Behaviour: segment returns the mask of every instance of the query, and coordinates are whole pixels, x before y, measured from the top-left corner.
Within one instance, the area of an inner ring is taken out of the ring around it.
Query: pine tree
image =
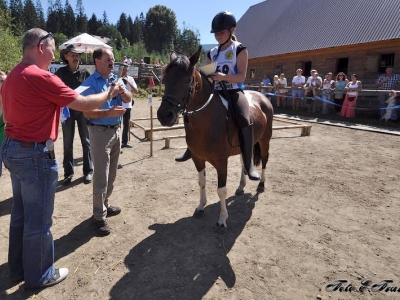
[[[88,22],[87,27],[87,32],[92,35],[96,35],[98,29],[102,26],[101,22],[97,19],[96,15],[93,13],[91,17]]]
[[[23,12],[24,30],[28,30],[32,28],[38,27],[38,22],[37,24],[38,19],[37,16],[36,9],[32,1],[33,0],[26,0]]]
[[[118,30],[121,34],[122,38],[129,38],[130,34],[129,28],[129,24],[125,13],[121,13],[119,20],[118,19],[117,24],[116,26]]]
[[[46,28],[46,22],[44,16],[43,8],[42,7],[41,2],[40,0],[36,0],[36,9],[37,23],[37,27],[44,29]]]
[[[11,21],[14,26],[14,33],[18,35],[18,34],[23,32],[24,30],[24,21],[23,5],[21,0],[10,0],[9,3],[9,9],[13,20]]]
[[[47,18],[46,27],[47,31],[49,31],[55,33],[59,33],[63,32],[62,30],[62,26],[61,24],[63,16],[63,10],[62,5],[60,0],[55,0],[54,5],[52,0],[48,0],[48,7]]]
[[[0,11],[4,12],[4,14],[7,10],[7,1],[5,0],[0,0]]]
[[[129,29],[129,33],[128,40],[131,45],[134,43],[134,33],[133,35],[134,28],[134,24],[131,16],[129,14],[128,18],[127,22],[128,22]]]
[[[76,17],[76,29],[78,33],[84,33],[88,31],[88,22],[87,17],[85,13],[82,0],[78,0],[76,6],[76,11],[75,9]]]
[[[76,28],[75,17],[74,12],[68,0],[66,0],[65,3],[63,15],[63,33],[68,37],[70,38],[76,35]]]
[[[102,25],[110,25],[108,19],[106,11],[104,11],[103,14]]]

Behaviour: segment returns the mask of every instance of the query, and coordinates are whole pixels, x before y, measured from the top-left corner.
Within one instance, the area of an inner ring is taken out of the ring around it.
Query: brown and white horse
[[[192,159],[198,172],[198,181],[200,188],[200,203],[193,216],[200,217],[203,213],[207,201],[205,188],[206,182],[205,165],[206,161],[216,168],[218,179],[218,188],[217,192],[220,200],[221,208],[220,216],[217,225],[223,227],[227,227],[226,221],[228,217],[226,205],[227,189],[226,190],[228,156],[240,154],[238,129],[233,120],[228,117],[228,112],[221,100],[218,92],[214,92],[213,85],[205,75],[198,70],[195,66],[200,56],[201,48],[189,58],[184,55],[171,54],[171,62],[165,67],[163,79],[165,86],[165,91],[161,105],[157,112],[158,119],[163,126],[173,126],[180,113],[184,113],[185,121],[186,141],[192,155]],[[249,102],[251,119],[255,144],[253,154],[254,165],[262,164],[262,175],[257,189],[259,193],[264,191],[265,170],[269,154],[269,145],[272,134],[273,108],[269,99],[262,94],[254,91],[245,91]],[[241,195],[246,184],[246,177],[243,167],[239,186],[235,195]]]

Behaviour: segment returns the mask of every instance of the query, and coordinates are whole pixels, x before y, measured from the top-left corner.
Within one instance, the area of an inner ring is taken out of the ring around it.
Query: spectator
[[[268,74],[265,74],[263,79],[262,80],[262,86],[266,86],[271,85],[271,79],[270,79]]]
[[[132,60],[130,56],[128,54],[127,58],[127,62],[128,66],[131,66],[132,64]]]
[[[334,96],[335,110],[339,115],[341,110],[343,103],[345,95],[345,88],[348,83],[349,82],[345,73],[341,72],[339,72],[336,77],[336,80],[334,86]]]
[[[396,86],[400,83],[400,75],[395,73],[393,73],[393,68],[392,66],[388,66],[387,65],[385,74],[381,75],[377,80],[375,84],[381,90],[394,90]],[[385,104],[387,100],[390,96],[390,92],[379,92],[378,96],[380,108],[384,107]],[[397,111],[395,108],[392,112],[390,120],[395,121],[399,120],[398,119]],[[385,113],[385,110],[381,109],[380,111],[381,119]]]
[[[330,72],[325,75],[325,78],[322,84],[322,99],[323,97],[322,109],[321,113],[324,114],[328,114],[329,112],[329,108],[331,105],[327,102],[326,101],[332,102],[332,90],[334,89],[334,85],[335,81],[332,78],[334,73]]]
[[[281,73],[278,79],[278,86],[277,84],[278,92],[277,101],[277,105],[278,109],[280,106],[281,101],[282,103],[284,108],[286,107],[287,85],[287,80],[284,73]]]
[[[2,157],[1,152],[2,154],[1,148],[2,150],[2,142],[4,138],[4,134],[5,124],[3,118],[3,110],[2,106],[1,93],[0,96],[0,178],[2,174]],[[3,71],[0,71],[0,90],[1,92],[1,88],[7,76]]]
[[[350,118],[354,118],[355,116],[355,108],[358,95],[358,94],[362,89],[362,82],[356,79],[358,78],[356,74],[352,74],[350,82],[347,84],[345,89],[347,92],[343,104],[340,115],[344,117]]]
[[[17,282],[25,281],[25,288],[42,288],[51,286],[60,282],[68,275],[68,268],[54,269],[54,241],[50,230],[52,222],[56,184],[58,177],[58,163],[54,156],[54,152],[49,150],[46,146],[46,141],[51,144],[57,139],[60,114],[60,108],[66,106],[78,110],[90,110],[103,104],[108,98],[116,96],[120,91],[120,84],[99,94],[84,97],[65,85],[60,78],[47,71],[54,58],[55,44],[52,34],[38,28],[33,28],[26,33],[22,41],[23,58],[21,62],[11,71],[3,85],[1,93],[6,124],[2,156],[5,167],[9,170],[13,189],[13,203],[10,220],[8,265],[10,269],[10,279]]]
[[[89,134],[87,124],[87,120],[81,111],[65,108],[69,110],[69,117],[62,123],[63,141],[63,160],[64,176],[63,185],[66,186],[70,185],[74,174],[73,144],[75,133],[75,122],[77,123],[83,154],[83,167],[84,183],[88,184],[92,181],[93,167],[91,158]],[[80,86],[85,79],[90,76],[89,70],[79,67],[80,59],[80,55],[83,51],[76,49],[72,43],[60,52],[60,58],[67,65],[58,69],[55,73],[66,85],[72,89],[75,89]]]
[[[293,77],[292,82],[292,110],[297,110],[299,109],[300,99],[304,97],[304,93],[303,86],[305,83],[305,78],[302,74],[302,69],[297,69],[296,72],[297,75]]]
[[[126,147],[127,148],[132,148],[132,146],[129,142],[129,132],[131,115],[131,111],[133,103],[133,99],[129,102],[125,103],[123,101],[122,105],[126,110],[123,116],[123,120],[122,143],[122,148]],[[128,75],[129,66],[125,64],[123,70],[122,75],[122,79],[124,83],[126,89],[133,94],[134,94],[138,93],[138,89],[135,81],[134,78]]]
[[[116,176],[121,146],[120,132],[122,116],[126,111],[122,106],[122,101],[127,103],[131,101],[132,97],[131,93],[124,89],[117,97],[110,99],[96,110],[84,112],[85,116],[89,118],[89,134],[91,145],[91,150],[94,168],[93,177],[93,217],[99,234],[103,236],[110,234],[110,228],[107,222],[106,218],[121,213],[121,208],[109,205],[109,198],[112,193]],[[81,94],[88,95],[100,92],[106,90],[109,84],[117,81],[117,76],[112,73],[114,66],[114,56],[111,49],[98,48],[93,51],[93,58],[95,62],[95,72],[84,81],[81,85],[90,87]]]
[[[391,119],[391,117],[393,110],[392,108],[388,108],[396,105],[396,97],[397,95],[395,90],[393,90],[390,92],[390,96],[386,102],[387,104],[387,108],[385,111],[385,115],[381,118],[386,121],[387,121]]]
[[[311,75],[307,80],[305,87],[306,89],[305,93],[307,98],[308,112],[316,112],[317,108],[317,102],[315,98],[318,94],[322,85],[322,79],[319,75],[316,70],[311,70]]]

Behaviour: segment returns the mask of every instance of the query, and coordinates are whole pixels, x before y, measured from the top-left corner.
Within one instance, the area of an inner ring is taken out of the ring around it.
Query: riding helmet
[[[232,13],[227,11],[226,11],[218,13],[213,19],[212,22],[212,28],[211,33],[214,33],[229,29],[233,27],[236,27],[236,19]]]

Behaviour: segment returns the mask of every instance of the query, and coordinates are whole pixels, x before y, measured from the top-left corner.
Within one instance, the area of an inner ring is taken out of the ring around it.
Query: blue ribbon
[[[276,96],[287,98],[297,98],[314,100],[318,100],[322,102],[325,102],[334,106],[347,107],[353,107],[354,109],[361,110],[379,110],[396,109],[400,109],[400,105],[391,106],[376,108],[360,108],[353,106],[346,106],[338,104],[320,97],[296,97],[285,95],[280,95],[276,93],[270,93],[266,92],[263,94],[267,95],[272,96],[278,97]]]

